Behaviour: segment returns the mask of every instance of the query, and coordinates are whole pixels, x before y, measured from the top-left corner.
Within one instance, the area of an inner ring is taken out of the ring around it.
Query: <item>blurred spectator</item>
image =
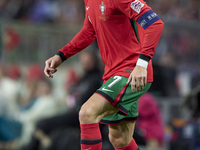
[[[17,115],[19,112],[18,102],[17,101],[19,97],[19,95],[20,89],[19,91],[20,84],[19,80],[21,76],[21,72],[18,66],[15,65],[11,66],[13,65],[7,66],[4,65],[0,66],[0,145],[1,145],[3,141],[5,147],[13,148],[12,146],[13,142],[21,135],[22,124],[17,120]],[[0,150],[1,149],[5,148],[0,146]]]
[[[20,69],[18,65],[13,65],[8,67],[7,76],[12,79],[14,80],[18,80],[21,76],[21,72]]]
[[[59,7],[56,1],[50,0],[52,1],[48,0],[37,0],[33,6],[30,11],[30,16],[29,16],[31,21],[34,22],[53,22],[55,18],[59,15],[60,12]]]
[[[79,146],[81,145],[73,144],[66,144],[70,141],[64,140],[62,141],[64,142],[58,142],[58,140],[60,141],[60,137],[69,137],[70,134],[71,136],[70,138],[72,141],[73,137],[68,130],[67,135],[62,134],[66,132],[63,130],[61,131],[56,138],[52,141],[51,140],[51,134],[60,129],[65,128],[63,129],[70,128],[79,128],[78,113],[79,110],[82,104],[100,87],[101,83],[101,71],[99,70],[98,61],[97,57],[92,53],[90,52],[82,52],[79,58],[80,65],[82,66],[84,73],[84,74],[81,78],[81,79],[71,86],[68,90],[69,95],[66,100],[67,100],[67,107],[72,108],[62,115],[60,115],[47,119],[41,120],[41,121],[37,123],[37,127],[34,133],[31,141],[28,146],[23,148],[23,150],[36,150],[39,148],[39,144],[42,144],[44,146],[49,147],[48,150],[52,150],[71,149],[69,150],[76,149],[80,149]],[[79,139],[77,135],[76,141],[77,143]],[[74,102],[69,102],[69,101],[73,101]]]
[[[43,71],[43,69],[41,65],[37,64],[33,64],[29,66],[28,67],[26,78],[28,82],[33,82],[44,78]]]
[[[0,12],[1,16],[5,19],[17,19],[26,21],[37,22],[50,22],[65,23],[69,23],[71,24],[76,23],[80,24],[84,17],[84,10],[81,9],[84,2],[80,2],[76,0],[75,1],[70,0],[66,1],[58,0],[60,1],[50,0],[17,0],[19,1],[13,0],[2,0],[0,3]]]
[[[15,65],[4,65],[0,67],[0,75],[1,73],[0,82],[0,95],[2,95],[8,104],[9,107],[7,111],[8,112],[8,116],[13,117],[15,118],[17,113],[19,112],[18,100],[19,100],[21,84],[20,77],[21,79],[21,72],[19,66]]]
[[[145,93],[139,100],[139,118],[136,124],[137,128],[138,131],[139,129],[141,133],[145,140],[148,147],[156,148],[161,147],[163,146],[164,134],[164,123],[162,119],[161,112],[154,96],[149,93]],[[136,141],[137,143],[137,138]]]
[[[83,1],[75,0],[69,0],[65,2],[61,2],[60,4],[60,8],[61,12],[59,13],[61,13],[57,21],[60,22],[70,24],[82,24],[81,21],[83,21],[84,17],[84,10],[82,5],[84,5]]]
[[[67,91],[70,90],[70,89],[74,84],[78,82],[79,78],[77,74],[75,69],[74,68],[70,68],[69,70],[68,68],[66,81],[64,86]]]
[[[35,95],[31,95],[33,96],[30,98],[34,98],[34,100],[32,104],[29,108],[23,110],[20,115],[20,119],[23,124],[23,128],[22,141],[23,144],[29,141],[30,140],[30,136],[32,133],[34,129],[35,123],[41,119],[55,115],[59,112],[60,112],[56,99],[53,97],[52,92],[52,85],[49,80],[42,79],[37,81],[36,80],[36,84],[33,90],[34,90]]]
[[[171,121],[171,125],[173,130],[169,146],[170,150],[178,149],[185,150],[196,150],[200,149],[200,105],[200,85],[199,83],[197,87],[196,87],[185,97],[184,106],[185,107],[189,110],[187,115],[187,119],[177,118],[176,118]]]
[[[23,90],[21,92],[23,96],[22,97],[19,102],[21,107],[23,108],[24,107],[29,107],[30,104],[31,106],[33,101],[34,101],[36,93],[36,88],[35,88],[37,81],[39,81],[43,79],[44,79],[43,70],[42,66],[38,64],[32,64],[27,67],[27,70],[25,76],[23,77],[25,77],[24,81],[25,79]]]
[[[13,51],[20,43],[20,37],[19,35],[14,28],[8,27],[8,29],[7,27],[3,36],[3,40],[5,47],[6,50],[9,51]]]
[[[0,114],[1,118],[3,116],[8,116],[8,109],[9,111],[8,107],[9,107],[7,102],[5,98],[1,93],[0,95]]]
[[[200,4],[199,0],[190,0],[192,1],[184,0],[180,0],[182,1],[176,0],[167,0],[169,1],[161,0],[146,0],[147,4],[148,2],[149,6],[151,6],[154,11],[160,15],[164,16],[166,19],[171,20],[199,20],[200,18],[199,10],[200,10]]]
[[[185,97],[184,106],[188,109],[190,113],[190,117],[193,121],[193,119],[196,121],[200,120],[200,83],[198,83],[198,86],[197,86]]]
[[[27,19],[27,15],[30,9],[35,1],[36,0],[16,0],[18,1],[14,0],[1,0],[0,5],[0,13],[2,17],[2,18],[7,19],[18,19],[25,20]]]

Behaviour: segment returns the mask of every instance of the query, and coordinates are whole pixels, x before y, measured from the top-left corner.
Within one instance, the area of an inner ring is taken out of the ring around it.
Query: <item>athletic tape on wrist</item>
[[[140,58],[139,58],[136,64],[137,65],[142,67],[147,68],[148,64],[148,62]]]

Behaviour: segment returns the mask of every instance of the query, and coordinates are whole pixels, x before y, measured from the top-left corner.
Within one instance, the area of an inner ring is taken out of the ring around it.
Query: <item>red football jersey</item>
[[[85,18],[84,25],[80,32],[75,36],[71,42],[70,42],[60,50],[59,54],[62,55],[63,60],[68,58],[90,45],[96,38],[97,40],[102,60],[105,64],[105,68],[103,78],[105,80],[109,79],[112,75],[121,75],[127,77],[130,75],[130,70],[133,70],[139,57],[144,60],[149,62],[147,69],[147,82],[153,82],[153,75],[152,64],[151,59],[153,55],[159,40],[163,27],[163,22],[159,18],[143,0],[85,0],[85,9],[86,13]]]

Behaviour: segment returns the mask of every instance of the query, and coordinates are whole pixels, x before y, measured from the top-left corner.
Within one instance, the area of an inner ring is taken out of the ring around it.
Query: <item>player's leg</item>
[[[131,137],[133,137],[133,134],[135,126],[135,122],[123,122],[117,125],[109,125],[109,139],[113,146],[114,146],[115,150],[139,150],[139,149],[136,143],[135,144],[135,140]]]
[[[133,92],[131,89],[130,84],[127,84],[127,79],[126,77],[118,76],[113,76],[107,81],[103,84],[101,88],[99,88],[93,96],[82,106],[80,111],[79,114],[79,118],[81,130],[81,147],[83,150],[85,149],[96,150],[101,150],[101,136],[99,128],[99,122],[106,124],[111,125],[120,123],[124,121],[132,121],[137,120],[138,114],[138,98],[144,94],[149,88],[151,84],[151,83],[147,84],[143,90],[139,92]]]
[[[102,145],[101,132],[100,134],[99,123],[100,121],[103,117],[114,114],[114,113],[118,112],[118,109],[117,109],[113,106],[103,97],[97,94],[93,94],[86,103],[83,104],[79,113],[79,118],[81,130],[81,149],[84,150],[101,150]]]
[[[95,93],[85,102],[81,108],[80,112],[79,113],[79,118],[80,124],[95,123],[99,123],[100,121],[103,117],[111,115],[119,111],[118,109],[113,106],[103,97]]]

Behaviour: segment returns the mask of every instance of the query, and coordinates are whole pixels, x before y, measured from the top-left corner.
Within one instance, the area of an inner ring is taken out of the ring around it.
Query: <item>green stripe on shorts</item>
[[[134,92],[131,90],[131,86],[130,82],[128,85],[127,82],[128,79],[129,78],[117,75],[112,77],[109,80],[101,86],[96,92],[97,93],[101,95],[105,98],[115,107],[119,110],[119,112],[115,114],[105,117],[101,120],[101,123],[108,124],[118,124],[124,121],[132,121],[137,120],[138,116],[138,99],[146,92],[147,92],[151,85],[151,83],[147,83],[145,87],[139,92]]]

